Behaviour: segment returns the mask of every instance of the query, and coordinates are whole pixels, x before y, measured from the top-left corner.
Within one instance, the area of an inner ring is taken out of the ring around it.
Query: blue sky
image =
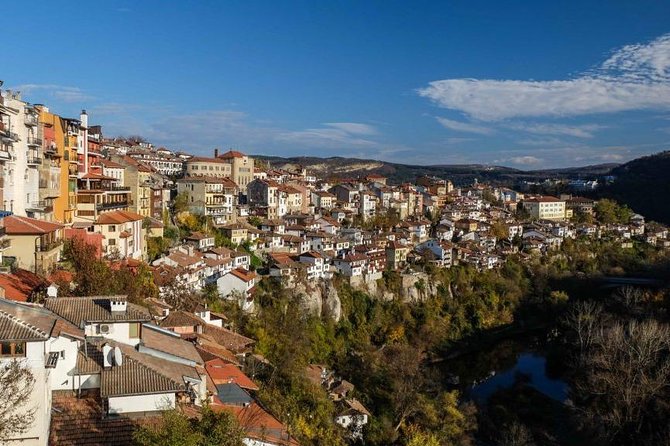
[[[10,2],[2,6],[5,56],[0,63],[0,75],[5,87],[21,90],[26,100],[44,104],[63,116],[76,116],[81,108],[87,108],[92,123],[102,124],[106,135],[141,134],[158,144],[205,155],[215,148],[233,147],[251,154],[347,156],[420,164],[489,163],[528,169],[619,162],[670,148],[670,1],[481,1],[403,2],[323,1],[286,2],[250,1],[175,1]]]

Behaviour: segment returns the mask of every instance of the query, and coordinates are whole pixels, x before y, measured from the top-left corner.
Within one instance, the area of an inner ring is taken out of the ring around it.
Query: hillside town
[[[37,408],[31,424],[7,440],[12,445],[130,444],[135,427],[153,424],[164,410],[175,409],[196,414],[204,407],[232,414],[243,428],[246,445],[291,446],[300,444],[283,420],[284,414],[274,413],[259,394],[258,369],[275,367],[254,348],[258,340],[242,335],[226,313],[199,296],[209,293],[252,319],[258,310],[257,291],[263,282],[309,294],[338,280],[381,299],[394,299],[377,285],[387,272],[396,272],[402,280],[403,300],[421,300],[426,267],[442,269],[468,265],[480,272],[501,268],[511,257],[523,263],[547,256],[571,240],[609,240],[628,250],[638,243],[670,250],[669,229],[634,212],[603,219],[604,203],[575,194],[555,196],[540,195],[484,184],[454,184],[447,178],[421,176],[412,183],[392,184],[378,173],[352,177],[322,178],[299,165],[275,165],[237,150],[212,149],[207,156],[154,145],[140,137],[107,137],[84,109],[77,118],[60,116],[45,105],[27,103],[18,93],[4,90],[0,98],[0,261],[0,364],[21,359],[36,378],[28,403]],[[75,272],[66,250],[87,245],[96,258],[116,270],[147,271],[158,293],[139,302],[124,295],[73,295]],[[332,420],[352,443],[361,439],[364,427],[374,415],[356,396],[355,386],[322,364],[311,364],[303,373],[312,384],[323,390],[338,409]],[[327,302],[329,317],[341,318],[337,302]],[[594,186],[585,181],[576,186],[583,192]],[[304,312],[314,311],[307,298]]]

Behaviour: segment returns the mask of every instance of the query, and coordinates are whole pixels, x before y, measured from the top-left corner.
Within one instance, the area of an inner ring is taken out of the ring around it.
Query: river
[[[468,353],[446,361],[441,366],[445,379],[450,386],[459,388],[465,398],[473,400],[480,406],[484,406],[490,397],[498,390],[512,387],[516,383],[523,382],[524,386],[529,386],[555,401],[563,403],[568,400],[569,385],[560,378],[560,370],[553,370],[547,359],[547,344],[535,337],[525,339],[509,339],[498,342],[479,351]]]

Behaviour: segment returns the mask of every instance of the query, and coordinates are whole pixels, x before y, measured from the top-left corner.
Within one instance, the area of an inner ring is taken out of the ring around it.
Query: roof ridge
[[[21,319],[11,314],[4,311],[5,310],[0,310],[0,316],[4,316],[13,322],[23,326],[39,335],[45,336],[49,336],[49,334],[43,331],[37,327],[32,325]]]
[[[144,363],[139,359],[137,357],[133,357],[133,354],[129,355],[122,352],[127,358],[129,360],[139,366],[148,370],[173,383],[181,388],[187,387],[182,383],[177,382],[170,377],[165,375],[161,371],[157,370],[149,365]],[[135,352],[141,355],[144,355],[140,352]],[[161,357],[157,359],[162,359]],[[135,353],[134,348],[133,351]]]

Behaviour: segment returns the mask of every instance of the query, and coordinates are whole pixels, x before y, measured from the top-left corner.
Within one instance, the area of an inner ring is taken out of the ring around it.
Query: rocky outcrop
[[[321,317],[328,317],[338,322],[342,315],[342,307],[338,292],[330,280],[324,280],[317,284],[308,284],[300,283],[294,286],[293,291],[295,296],[299,299],[302,306],[305,310],[314,315]]]

